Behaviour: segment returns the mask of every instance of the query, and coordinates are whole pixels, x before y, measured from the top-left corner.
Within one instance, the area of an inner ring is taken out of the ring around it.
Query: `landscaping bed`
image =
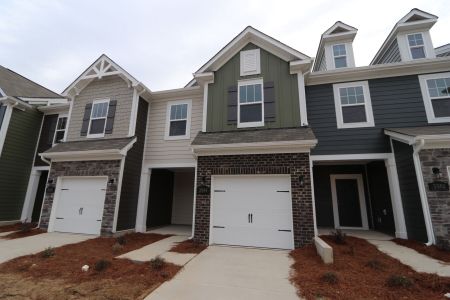
[[[97,238],[78,243],[55,248],[50,248],[38,254],[20,257],[4,263],[0,265],[0,298],[17,299],[29,298],[36,299],[52,299],[81,298],[85,297],[95,299],[141,299],[165,281],[170,279],[179,271],[181,267],[165,262],[136,263],[125,259],[114,259],[119,255],[142,247],[167,237],[166,235],[133,233],[120,238]],[[82,271],[83,265],[88,265],[90,269],[86,272]]]
[[[404,265],[397,260],[381,252],[373,245],[364,240],[353,237],[346,237],[343,244],[336,244],[332,236],[320,236],[323,240],[333,247],[334,259],[334,264],[324,265],[313,244],[291,251],[291,256],[294,260],[292,267],[295,271],[292,273],[291,280],[299,289],[299,295],[308,299],[445,299],[444,294],[450,291],[450,278],[440,277],[436,275],[415,272],[408,266]]]
[[[16,231],[4,236],[0,237],[0,239],[13,239],[26,237],[41,234],[46,232],[45,230],[34,228],[36,229],[32,229],[24,231]]]
[[[0,233],[4,232],[17,231],[21,230],[22,226],[22,223],[14,223],[16,224],[12,224],[1,226],[0,227]]]
[[[201,252],[205,249],[207,248],[207,246],[199,243],[197,243],[192,240],[185,240],[185,241],[178,243],[169,250],[171,252],[181,253],[186,254],[184,253],[193,254],[197,254]]]
[[[396,238],[392,240],[392,241],[400,245],[413,249],[418,252],[420,253],[436,259],[445,262],[450,263],[450,251],[445,250],[441,249],[434,245],[426,246],[425,244],[415,241]]]

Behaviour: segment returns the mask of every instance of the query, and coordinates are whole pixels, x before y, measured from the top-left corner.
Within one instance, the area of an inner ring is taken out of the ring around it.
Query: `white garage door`
[[[211,243],[287,249],[294,249],[293,237],[292,218],[291,184],[289,176],[213,176],[211,228]]]
[[[54,224],[53,231],[93,234],[100,234],[101,225],[106,191],[107,181],[106,177],[70,177],[66,178],[62,178],[59,194],[56,205]]]

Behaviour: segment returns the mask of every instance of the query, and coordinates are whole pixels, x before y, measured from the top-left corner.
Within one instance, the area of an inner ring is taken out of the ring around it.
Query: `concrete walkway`
[[[292,262],[288,255],[289,251],[256,249],[232,247],[210,246],[185,265],[184,269],[171,280],[163,284],[144,299],[149,300],[183,299],[188,300],[208,300],[212,299],[219,300],[223,299],[244,300],[284,299],[282,300],[298,299],[295,288],[289,281],[290,266]]]
[[[188,237],[184,236],[172,236],[159,241],[148,245],[133,251],[123,254],[117,257],[118,258],[126,259],[143,262],[148,261],[158,256],[164,259],[168,262],[183,266],[197,254],[184,254],[172,252],[167,252],[178,243],[187,240]]]
[[[376,246],[379,250],[398,260],[404,264],[408,265],[418,272],[432,273],[436,273],[441,276],[450,277],[450,265],[441,262],[435,259],[417,252],[413,249],[396,244],[395,242],[382,240],[369,240],[367,241]]]
[[[81,242],[96,237],[93,235],[87,235],[64,233],[53,232],[51,233],[45,233],[27,237],[8,240],[0,240],[0,263],[7,261],[20,256],[34,254],[42,251],[49,247],[58,247],[63,245]]]

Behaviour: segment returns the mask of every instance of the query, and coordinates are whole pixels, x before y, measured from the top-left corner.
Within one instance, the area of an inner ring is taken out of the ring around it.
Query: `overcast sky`
[[[57,1],[20,1],[0,0],[0,64],[13,70],[57,92],[61,92],[97,58],[104,52],[153,91],[182,87],[191,79],[194,72],[248,25],[253,27],[310,56],[315,56],[321,33],[339,20],[359,29],[354,44],[356,65],[360,67],[369,63],[396,22],[414,7],[439,16],[439,20],[430,32],[435,47],[450,43],[450,17],[449,0],[410,0],[406,1],[388,0],[365,1],[361,0],[265,1],[228,0],[224,1],[117,1],[111,0],[99,1],[89,0]]]

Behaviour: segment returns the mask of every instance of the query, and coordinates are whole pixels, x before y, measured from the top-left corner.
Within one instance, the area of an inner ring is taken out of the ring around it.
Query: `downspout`
[[[43,154],[39,154],[39,155],[41,159],[41,160],[50,165],[51,165],[51,161],[47,160],[44,156]]]
[[[419,154],[419,153],[423,148],[425,144],[424,139],[419,139],[413,146],[413,158],[419,190],[421,201],[424,218],[427,233],[428,241],[426,244],[428,246],[433,245],[435,240],[434,237],[434,233],[433,233],[431,217],[427,197],[424,182]]]

